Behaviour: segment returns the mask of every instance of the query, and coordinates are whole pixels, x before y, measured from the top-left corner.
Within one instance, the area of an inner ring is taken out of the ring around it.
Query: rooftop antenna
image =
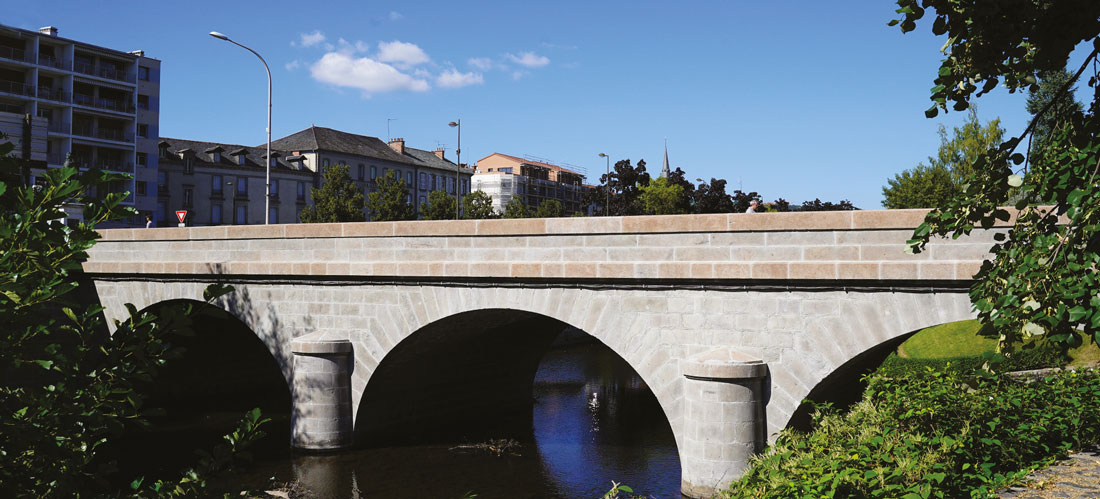
[[[387,118],[387,141],[393,140],[390,134],[390,123],[391,121],[395,121],[398,119],[392,118]]]

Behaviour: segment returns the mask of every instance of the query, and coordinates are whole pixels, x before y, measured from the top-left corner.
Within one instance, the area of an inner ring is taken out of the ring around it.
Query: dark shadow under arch
[[[268,435],[256,445],[255,453],[265,455],[287,452],[289,430],[290,392],[278,360],[250,328],[231,314],[215,306],[191,300],[171,300],[152,305],[145,310],[159,315],[176,313],[187,305],[192,308],[190,326],[184,328],[186,334],[170,334],[164,339],[181,352],[178,358],[171,359],[144,390],[148,397],[145,407],[163,409],[163,413],[149,417],[151,427],[144,430],[133,428],[110,452],[128,476],[172,474],[182,467],[196,463],[195,449],[209,450],[221,441],[223,435],[233,430],[246,411],[259,407],[265,416],[273,420],[264,429]]]
[[[874,346],[849,360],[829,374],[812,389],[805,399],[818,404],[828,402],[835,408],[842,411],[850,407],[861,399],[867,385],[861,378],[877,369],[888,356],[902,343],[920,330],[907,333]],[[786,427],[805,432],[812,430],[813,405],[803,401],[788,422]]]

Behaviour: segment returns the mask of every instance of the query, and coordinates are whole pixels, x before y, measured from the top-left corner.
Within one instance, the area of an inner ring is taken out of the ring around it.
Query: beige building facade
[[[518,197],[530,208],[535,209],[547,200],[556,200],[561,203],[566,214],[581,213],[586,211],[583,200],[584,196],[591,188],[584,184],[584,174],[546,162],[498,153],[494,153],[479,160],[473,180],[473,189],[483,191],[492,198],[494,208],[501,212],[511,199]]]

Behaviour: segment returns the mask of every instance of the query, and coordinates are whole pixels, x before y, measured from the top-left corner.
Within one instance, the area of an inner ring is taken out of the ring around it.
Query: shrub
[[[905,378],[872,377],[863,399],[844,416],[823,408],[815,417],[815,431],[809,435],[785,430],[767,452],[754,460],[754,467],[725,493],[729,497],[991,497],[995,490],[1022,479],[1031,469],[1070,449],[1100,439],[1100,413],[1094,410],[1100,402],[1100,376],[1094,371],[1082,373],[1065,371],[1032,384],[1005,376],[963,376],[957,369],[926,370],[925,375]]]

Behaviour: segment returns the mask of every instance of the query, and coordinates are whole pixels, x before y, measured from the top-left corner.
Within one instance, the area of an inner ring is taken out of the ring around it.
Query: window
[[[507,167],[505,168],[498,168],[498,172],[509,173],[513,173],[513,168],[511,167]],[[491,168],[490,171],[492,171]]]
[[[422,171],[419,175],[419,189],[422,190],[427,190],[427,174],[423,172]]]
[[[142,181],[138,181],[135,183],[136,187],[136,194],[139,196],[145,196],[147,193],[147,182]]]
[[[147,153],[139,152],[137,154],[137,162],[138,166],[145,167],[148,165]]]
[[[278,197],[278,187],[279,183],[277,179],[271,179],[270,190],[270,195],[273,197]]]
[[[235,208],[235,216],[234,223],[238,225],[243,225],[247,224],[247,205],[237,205]]]
[[[148,138],[149,130],[149,124],[137,124],[137,133],[139,137],[144,138]]]
[[[236,180],[237,181],[236,188],[236,194],[239,196],[247,196],[247,177],[238,176]]]
[[[246,164],[246,154],[242,153],[237,156],[237,160],[238,165],[242,165],[242,166]]]
[[[406,181],[408,186],[413,186],[413,172],[407,172],[407,181]]]
[[[212,204],[211,207],[211,212],[210,223],[213,225],[217,225],[222,223],[222,206],[219,204]]]
[[[138,94],[137,100],[138,108],[148,110],[150,104],[150,100],[148,95]]]
[[[220,175],[212,175],[211,180],[211,188],[212,194],[216,195],[220,195],[223,193],[222,176]]]
[[[220,152],[214,152],[212,153],[211,154],[211,162],[216,163],[220,163],[222,158]]]
[[[432,174],[431,177],[430,189],[434,191],[435,190],[437,190],[437,176],[434,174]]]
[[[271,167],[276,167],[277,165],[277,156],[273,156],[269,158],[268,162]]]
[[[183,206],[186,210],[193,207],[193,187],[184,187],[183,192]]]
[[[162,158],[167,158],[169,155],[168,147],[160,144],[159,149],[159,156]]]
[[[167,192],[168,188],[168,177],[167,172],[163,171],[158,171],[158,191]]]
[[[297,181],[297,200],[301,201],[305,201],[305,185],[303,181]]]
[[[363,164],[359,164],[357,170],[357,179],[361,181],[365,179],[365,165]]]
[[[426,199],[425,196],[419,196],[419,205],[422,206],[426,203]]]
[[[273,207],[269,209],[268,215],[269,223],[274,224],[278,224],[278,212],[277,208]]]
[[[372,165],[370,169],[370,175],[371,180],[375,180],[377,176],[377,167],[373,165]]]
[[[327,159],[322,159],[322,172],[327,171],[327,170],[330,165],[330,161],[326,158]]]
[[[451,178],[448,178],[447,181],[449,193],[454,194],[456,190],[456,188],[455,179]]]
[[[138,78],[143,81],[150,81],[150,68],[143,66],[139,66],[138,71]]]
[[[184,174],[194,174],[194,158],[190,156],[184,157]]]

